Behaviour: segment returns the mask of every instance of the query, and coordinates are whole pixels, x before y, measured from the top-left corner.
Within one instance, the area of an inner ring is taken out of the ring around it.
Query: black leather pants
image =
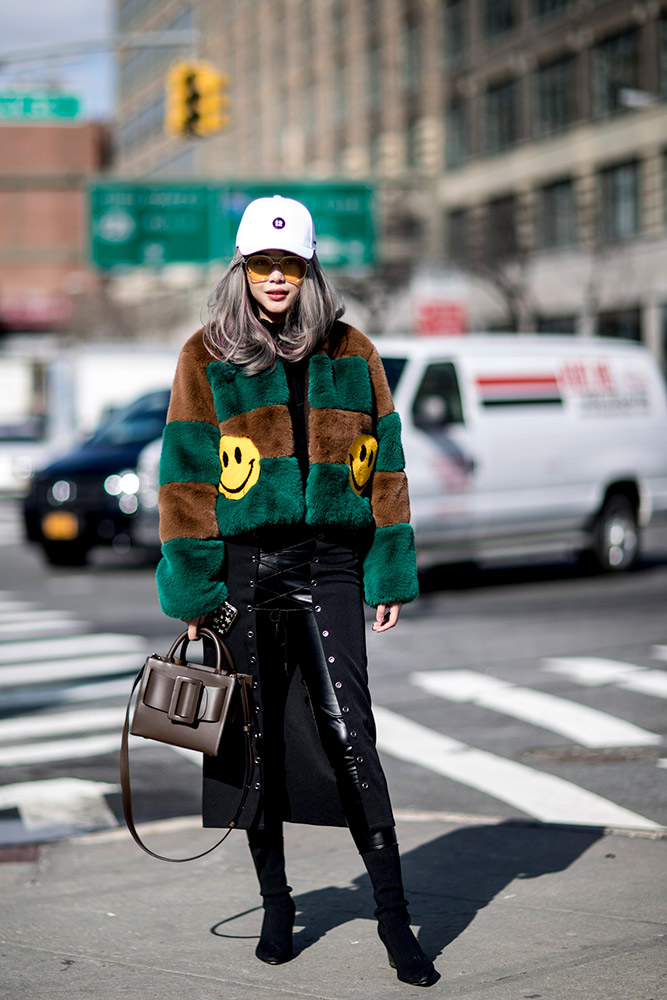
[[[271,708],[265,714],[264,728],[267,736],[267,744],[276,747],[282,740],[282,722],[289,684],[298,665],[305,683],[322,745],[334,772],[344,814],[358,850],[362,853],[396,844],[394,827],[371,832],[365,814],[356,764],[346,725],[333,688],[319,632],[312,609],[310,586],[310,564],[314,549],[314,540],[306,538],[276,550],[265,546],[260,551],[255,599],[260,655],[260,672],[263,702]],[[267,775],[267,820],[271,813],[271,787],[277,796],[281,793],[280,774]]]

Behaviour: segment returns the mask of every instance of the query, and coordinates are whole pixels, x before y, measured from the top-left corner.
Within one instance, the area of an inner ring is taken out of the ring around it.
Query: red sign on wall
[[[467,313],[464,305],[461,301],[434,300],[417,302],[415,321],[415,332],[419,335],[455,335],[464,334],[467,329]]]

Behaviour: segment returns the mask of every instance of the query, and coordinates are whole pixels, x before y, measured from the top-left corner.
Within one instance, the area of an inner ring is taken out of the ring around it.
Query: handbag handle
[[[232,674],[237,673],[233,659],[227,646],[217,633],[201,625],[198,629],[198,637],[203,636],[211,640],[215,648],[216,656],[215,673],[222,673],[222,662],[223,656],[229,669]],[[167,661],[176,659],[175,653],[181,646],[181,658],[186,662],[186,654],[189,643],[188,632],[186,629],[175,639],[166,657]]]
[[[123,812],[128,830],[139,847],[153,858],[172,863],[183,863],[201,858],[209,854],[222,844],[237,825],[246,803],[256,764],[256,756],[254,730],[247,688],[248,681],[242,675],[238,678],[243,714],[246,751],[246,759],[243,790],[239,806],[234,817],[229,823],[229,828],[225,833],[213,846],[198,854],[184,858],[174,858],[161,855],[151,850],[142,840],[135,826],[133,814],[129,762],[129,731],[131,706],[134,693],[142,679],[145,668],[145,663],[135,677],[127,706],[122,734],[120,750],[120,774]],[[227,661],[231,663],[233,672],[236,673],[231,655],[218,636],[208,630],[200,628],[199,632],[204,632],[212,636],[217,645],[218,655],[224,647]],[[168,655],[170,659],[172,653],[188,634],[187,630],[178,637]]]

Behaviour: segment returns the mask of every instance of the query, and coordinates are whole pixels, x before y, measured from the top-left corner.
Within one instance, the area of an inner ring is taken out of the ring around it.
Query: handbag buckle
[[[175,722],[192,724],[195,720],[203,685],[202,680],[180,675],[175,678],[173,690],[168,711],[168,718]],[[184,690],[187,686],[188,690]]]

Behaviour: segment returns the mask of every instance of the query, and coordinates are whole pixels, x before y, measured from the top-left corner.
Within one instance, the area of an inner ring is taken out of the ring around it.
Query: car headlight
[[[104,488],[107,493],[112,496],[121,496],[121,494],[128,496],[133,496],[139,491],[139,478],[134,471],[126,471],[119,474],[113,474],[107,477],[104,482]]]

